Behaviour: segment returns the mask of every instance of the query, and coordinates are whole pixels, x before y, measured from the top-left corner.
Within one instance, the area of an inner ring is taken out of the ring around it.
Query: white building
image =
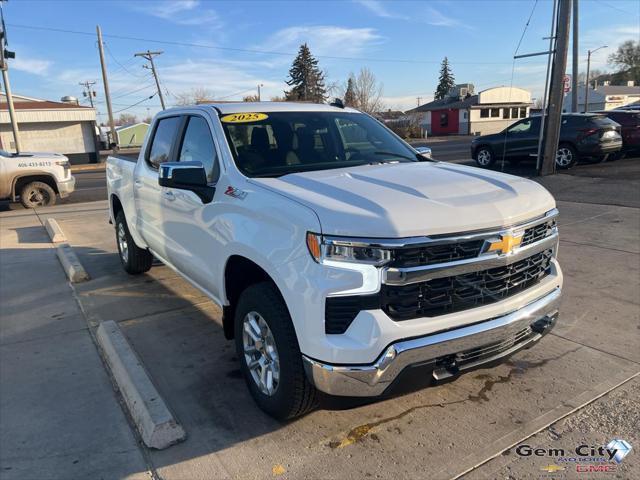
[[[446,98],[430,102],[407,112],[416,119],[423,129],[429,135],[449,135],[454,134],[465,135],[470,134],[481,135],[499,132],[519,119],[527,117],[531,106],[531,92],[515,87],[499,87],[489,88],[474,95],[474,86],[470,84],[461,84],[454,87]]]
[[[80,106],[76,103],[50,101],[18,95],[13,95],[14,104],[20,135],[21,146],[23,151],[43,151],[59,153],[66,155],[70,158],[71,163],[82,163],[97,162],[99,151],[96,142],[96,131],[95,127],[96,117],[95,109],[88,107]],[[0,150],[15,151],[15,146],[5,93],[0,92]]]
[[[634,86],[632,81],[631,85],[623,86],[617,86],[607,85],[597,86],[596,89],[590,88],[588,101],[589,103],[587,111],[609,110],[636,103],[640,103],[640,86]],[[581,84],[578,88],[578,111],[581,112],[585,111],[585,86]],[[572,98],[572,91],[565,95],[563,103],[563,111],[567,112],[571,110]]]

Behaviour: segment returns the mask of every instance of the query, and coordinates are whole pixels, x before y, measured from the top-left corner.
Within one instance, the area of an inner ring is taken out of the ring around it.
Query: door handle
[[[165,191],[163,193],[164,198],[169,201],[174,201],[176,198],[173,192],[169,190]]]

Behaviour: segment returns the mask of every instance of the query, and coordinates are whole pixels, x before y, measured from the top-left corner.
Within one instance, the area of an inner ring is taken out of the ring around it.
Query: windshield
[[[381,163],[418,161],[415,151],[374,119],[365,114],[344,112],[304,112],[247,113],[223,115],[221,120],[238,168],[248,177],[275,177],[297,172],[311,171]]]

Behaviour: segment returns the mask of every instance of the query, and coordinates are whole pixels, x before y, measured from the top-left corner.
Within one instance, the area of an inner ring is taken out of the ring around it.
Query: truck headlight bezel
[[[339,262],[355,264],[368,265],[380,267],[390,262],[392,258],[392,253],[390,249],[379,247],[356,239],[344,237],[322,235],[308,231],[306,240],[309,251],[312,257],[316,262],[321,264],[327,262]]]

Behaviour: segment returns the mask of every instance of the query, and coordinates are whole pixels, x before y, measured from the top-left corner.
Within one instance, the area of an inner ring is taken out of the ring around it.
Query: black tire
[[[565,143],[561,143],[558,147],[555,160],[557,168],[562,169],[568,169],[572,167],[577,163],[578,159],[578,155],[576,150],[571,144]]]
[[[126,272],[133,275],[144,273],[151,268],[153,260],[153,256],[148,250],[140,248],[136,245],[129,231],[124,212],[120,211],[116,216],[115,226],[116,238],[120,260],[123,267]],[[123,236],[126,243],[123,244],[121,236]]]
[[[496,159],[492,149],[488,146],[482,145],[477,148],[474,155],[474,159],[477,165],[483,168],[487,168],[495,164]]]
[[[51,206],[56,203],[56,194],[52,187],[45,183],[36,181],[27,184],[20,190],[20,201],[25,208],[34,208],[38,207]]]
[[[271,282],[262,282],[250,286],[240,295],[235,312],[234,325],[235,330],[236,352],[241,364],[241,369],[250,392],[255,401],[262,410],[276,419],[285,420],[301,416],[314,408],[317,404],[317,389],[308,381],[304,368],[296,334],[286,305],[275,285]],[[260,315],[271,331],[277,352],[279,367],[279,379],[274,392],[270,395],[263,393],[250,372],[245,354],[243,340],[243,324],[246,316],[254,312]]]

